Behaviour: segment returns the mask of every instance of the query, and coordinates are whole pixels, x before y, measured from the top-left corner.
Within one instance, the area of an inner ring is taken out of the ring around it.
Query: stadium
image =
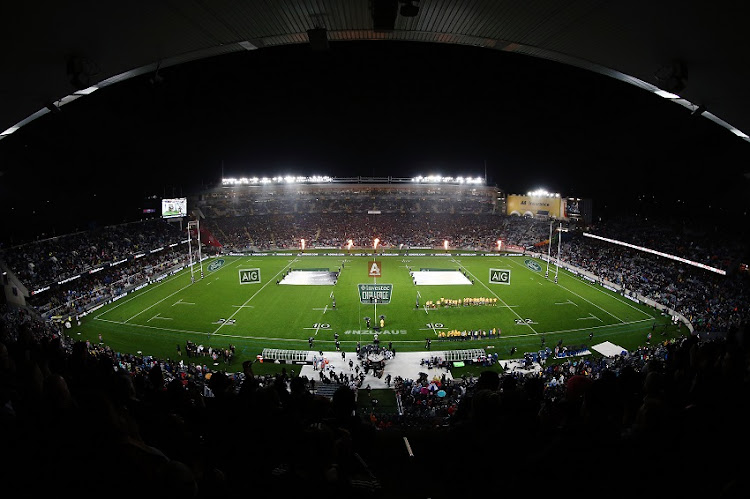
[[[554,165],[567,180],[562,191],[508,189],[513,177],[538,185],[542,167],[456,168],[457,174],[412,174],[387,151],[372,168],[350,166],[306,174],[238,167],[188,189],[167,189],[138,198],[137,213],[122,217],[114,211],[127,203],[124,191],[162,174],[136,151],[144,172],[106,155],[92,142],[90,156],[77,155],[47,179],[65,200],[47,199],[42,185],[22,208],[6,211],[10,243],[0,244],[0,353],[3,442],[12,462],[5,466],[5,485],[21,484],[28,495],[40,497],[65,491],[84,495],[150,493],[198,497],[262,495],[291,498],[314,492],[336,497],[448,498],[472,494],[602,494],[627,485],[634,495],[741,497],[744,461],[733,456],[748,445],[748,244],[741,196],[730,196],[733,208],[714,208],[709,194],[687,196],[697,212],[680,203],[666,207],[641,195],[632,207],[615,195],[630,186],[626,170],[588,190],[579,187],[602,172]],[[402,23],[413,16],[426,22],[438,15],[469,22],[471,15],[444,2],[400,2],[399,26],[383,31],[377,12],[321,1],[329,14],[311,16],[318,23],[353,15],[328,37],[378,39],[386,34],[407,44],[446,40],[445,30]],[[66,117],[69,103],[125,79],[151,75],[150,87],[158,87],[159,64],[98,80],[78,66],[79,96],[45,106],[47,118]],[[0,134],[9,162],[32,157],[21,142],[36,143],[35,126],[49,126],[40,115],[32,115]],[[269,34],[250,23],[245,28],[256,34],[240,48],[260,52],[297,43],[293,32]],[[308,18],[306,2],[285,2],[278,12],[253,2],[249,9],[267,20]],[[191,145],[186,137],[173,161],[162,158],[166,178],[187,177]],[[94,181],[78,179],[72,196],[63,179],[83,157],[98,164]],[[233,32],[230,13],[219,6],[202,33]],[[201,55],[173,47],[171,65],[234,50],[220,44]],[[317,55],[331,49],[314,29],[303,37]],[[481,29],[448,44],[488,44]],[[734,128],[704,109],[691,122],[706,116],[715,128]],[[698,105],[678,96],[670,100],[693,113]],[[275,108],[289,134],[294,137],[294,121]],[[682,176],[670,170],[667,185],[681,186]],[[223,145],[226,128],[205,140]],[[363,15],[372,31],[356,31]],[[337,149],[352,135],[334,139]],[[87,210],[74,215],[77,201]]]

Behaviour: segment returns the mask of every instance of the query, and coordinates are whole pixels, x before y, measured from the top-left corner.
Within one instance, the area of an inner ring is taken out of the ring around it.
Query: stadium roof
[[[649,1],[605,2],[590,0],[538,0],[522,2],[507,0],[311,0],[181,2],[137,0],[126,2],[41,2],[12,2],[4,7],[3,91],[0,118],[0,132],[6,136],[34,119],[101,88],[147,73],[157,75],[161,68],[218,55],[292,44],[307,44],[322,50],[335,41],[392,40],[465,45],[553,60],[610,76],[638,87],[647,92],[666,91],[680,97],[673,100],[747,139],[750,128],[750,104],[745,96],[750,67],[745,50],[750,44],[750,34],[745,25],[750,9],[746,2]],[[414,7],[410,15],[404,3]]]
[[[62,231],[62,218],[81,228],[131,219],[146,195],[181,196],[190,172],[194,185],[228,176],[320,175],[347,176],[486,175],[507,193],[544,188],[569,196],[603,200],[597,207],[639,205],[646,194],[641,188],[693,203],[700,212],[715,218],[717,205],[735,203],[717,216],[746,216],[750,110],[743,88],[750,69],[745,51],[750,33],[744,26],[750,10],[747,2],[663,1],[606,2],[586,0],[305,0],[73,2],[11,2],[3,8],[3,80],[0,100],[0,217],[9,222],[2,237],[15,234],[11,221],[42,231]],[[627,201],[613,203],[614,196],[626,194]],[[420,152],[402,153],[405,144]],[[660,186],[648,185],[661,173]]]

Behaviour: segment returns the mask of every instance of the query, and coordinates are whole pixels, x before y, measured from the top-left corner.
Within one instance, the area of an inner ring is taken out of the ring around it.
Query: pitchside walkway
[[[388,388],[385,379],[389,373],[392,379],[391,386],[394,379],[399,376],[405,379],[418,379],[421,372],[426,373],[431,379],[433,375],[442,376],[444,373],[447,379],[452,379],[451,373],[448,369],[435,367],[428,369],[427,365],[421,365],[422,360],[426,360],[434,356],[438,356],[443,352],[399,352],[393,357],[385,362],[383,374],[381,378],[374,376],[372,370],[365,376],[362,386],[365,387],[369,384],[372,389],[383,389]],[[354,367],[359,363],[355,352],[345,352],[345,358],[342,358],[341,352],[324,352],[324,358],[328,360],[329,369],[334,369],[336,373],[356,373],[348,364],[350,359],[354,361]],[[320,355],[315,352],[310,352],[310,364],[303,365],[299,375],[304,375],[311,379],[319,380],[319,371],[314,369],[312,363],[313,355]],[[363,372],[361,364],[359,372]],[[331,374],[326,370],[326,376]]]
[[[448,368],[432,366],[430,360],[437,358],[447,362],[475,360],[487,354],[483,348],[459,350],[434,350],[415,352],[400,352],[386,361],[382,376],[377,378],[371,371],[366,375],[362,386],[369,386],[373,389],[387,389],[386,376],[390,373],[392,384],[396,377],[417,380],[423,372],[430,379],[445,375],[445,379],[453,379],[452,372]],[[319,381],[321,372],[313,367],[314,359],[319,359],[320,351],[272,349],[264,349],[262,356],[266,362],[280,362],[301,367],[298,375]],[[360,365],[360,372],[364,372],[355,352],[349,352],[331,351],[323,351],[323,358],[328,360],[324,374],[330,378],[331,371],[348,374],[352,373],[356,374],[355,366]],[[539,372],[542,368],[538,362],[527,363],[522,359],[498,360],[505,372],[513,372],[526,374]],[[607,342],[591,346],[591,348],[606,356],[611,357],[622,353],[624,348]],[[588,355],[592,352],[588,349],[574,353],[577,356]],[[350,358],[354,362],[351,368],[349,365]]]
[[[421,373],[425,373],[431,380],[434,376],[441,377],[445,375],[446,379],[454,379],[451,372],[448,368],[430,367],[430,360],[437,357],[447,362],[474,360],[486,355],[485,350],[481,349],[450,350],[446,351],[434,350],[415,352],[400,352],[386,361],[382,377],[375,376],[372,371],[366,374],[362,387],[369,384],[372,389],[381,389],[388,388],[385,378],[390,373],[392,381],[399,376],[404,379],[419,379]],[[264,362],[279,361],[301,367],[299,375],[318,381],[321,373],[313,367],[313,360],[320,357],[320,351],[268,349],[263,349],[263,356]],[[363,371],[355,352],[344,352],[344,357],[340,351],[323,351],[323,358],[328,360],[327,368],[324,372],[326,376],[330,378],[330,371],[348,374],[357,372],[353,368],[359,364],[361,373]],[[513,367],[514,361],[505,361],[509,368]],[[349,362],[351,358],[354,362],[350,369]]]

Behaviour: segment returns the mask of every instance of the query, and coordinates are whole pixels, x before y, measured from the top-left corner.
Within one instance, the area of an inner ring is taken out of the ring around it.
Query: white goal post
[[[188,221],[187,228],[188,243],[189,259],[189,263],[191,275],[191,282],[195,282],[194,269],[193,256],[191,242],[192,238],[190,232],[191,228],[195,226],[197,238],[197,258],[200,268],[200,278],[204,279],[204,273],[202,263],[200,236],[200,227],[199,220],[192,221]]]

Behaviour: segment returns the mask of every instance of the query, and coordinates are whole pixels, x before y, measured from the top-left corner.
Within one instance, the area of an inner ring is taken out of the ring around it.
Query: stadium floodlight
[[[0,136],[4,136],[12,134],[20,128],[19,126],[11,126],[0,134]]]
[[[74,95],[89,95],[93,93],[99,89],[99,87],[95,85],[92,85],[88,87],[74,91]]]
[[[559,198],[562,196],[558,193],[553,193],[546,190],[542,188],[540,188],[533,191],[529,191],[527,192],[527,196],[532,197],[548,197],[546,198],[552,197]]]
[[[458,177],[436,175],[420,176],[422,175],[411,178],[411,182],[422,183],[431,183],[454,184],[483,184],[484,180],[480,177],[473,177],[456,176]]]
[[[636,245],[618,240],[608,238],[584,232],[583,236],[588,237],[615,244],[627,247],[635,250],[653,254],[662,257],[670,259],[716,273],[722,275],[726,275],[726,271],[700,263],[700,262],[693,261],[671,254],[666,253],[645,247]]]
[[[660,89],[653,92],[657,95],[663,98],[668,99],[679,99],[680,97],[679,95],[663,90]]]

